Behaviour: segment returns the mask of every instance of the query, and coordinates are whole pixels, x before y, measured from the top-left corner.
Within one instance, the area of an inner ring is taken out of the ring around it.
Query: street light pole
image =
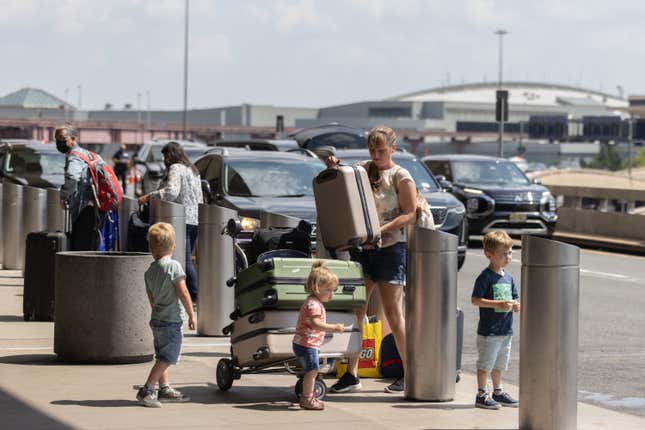
[[[188,45],[189,23],[189,0],[185,0],[185,14],[184,55],[184,89],[183,112],[183,126],[182,139],[186,140],[187,134],[187,103],[188,81]]]
[[[507,34],[508,32],[502,29],[498,29],[494,34],[499,35],[499,49],[498,78],[498,89],[501,90],[502,89],[503,75],[503,36]],[[501,117],[499,123],[498,150],[498,154],[500,158],[503,157],[503,144],[504,122],[504,118],[505,114],[504,109],[504,103],[502,103],[501,112]]]

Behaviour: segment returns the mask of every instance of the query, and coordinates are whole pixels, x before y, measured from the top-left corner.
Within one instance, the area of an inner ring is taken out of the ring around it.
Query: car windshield
[[[23,175],[27,174],[31,175],[52,176],[64,176],[65,157],[62,153],[56,152],[39,152],[29,148],[23,149],[15,149],[8,154],[6,161],[6,171],[18,175]]]
[[[517,185],[526,185],[530,183],[528,179],[520,169],[514,163],[506,161],[453,161],[452,166],[453,177],[455,182],[468,183],[512,184]]]
[[[149,162],[156,161],[163,161],[163,156],[162,152],[163,145],[155,145],[151,146],[147,161]],[[184,151],[191,162],[193,162],[200,156],[204,154],[206,148],[198,147],[183,147]]]
[[[393,162],[409,171],[418,189],[423,192],[436,192],[440,190],[438,185],[431,173],[430,173],[418,159],[414,158],[395,158]],[[353,164],[357,162],[365,160],[367,158],[351,158],[342,156],[342,162],[346,164]]]
[[[294,162],[294,160],[227,160],[225,164],[225,181],[224,188],[226,193],[233,196],[260,197],[290,197],[313,196],[312,182],[314,177],[326,167],[322,162]]]

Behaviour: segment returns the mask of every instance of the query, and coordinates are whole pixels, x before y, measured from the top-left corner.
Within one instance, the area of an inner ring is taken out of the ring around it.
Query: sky
[[[194,0],[190,0],[188,108],[216,107],[246,103],[286,106],[318,107],[380,99],[445,85],[498,80],[498,37],[493,32],[500,27],[509,32],[504,38],[504,79],[573,85],[615,94],[645,95],[645,0]],[[42,89],[68,101],[85,109],[102,109],[107,102],[120,109],[126,102],[146,109],[148,92],[152,109],[181,109],[183,105],[184,0],[0,0],[0,96],[27,86]]]

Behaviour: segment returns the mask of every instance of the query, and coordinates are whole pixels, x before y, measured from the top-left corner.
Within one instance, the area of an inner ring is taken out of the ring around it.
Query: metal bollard
[[[45,231],[47,218],[46,214],[47,208],[47,193],[45,189],[29,186],[25,186],[23,190],[23,205],[21,238],[22,254],[22,259],[24,260],[26,249],[26,238],[29,233]],[[23,262],[24,269],[24,261]]]
[[[2,222],[4,248],[3,257],[3,268],[19,270],[23,269],[24,265],[24,248],[25,244],[21,243],[22,235],[23,190],[23,186],[9,182],[5,180],[3,184],[3,202],[2,209],[3,213]]]
[[[197,323],[197,334],[204,336],[223,336],[222,329],[230,323],[230,314],[234,308],[234,289],[227,286],[226,281],[235,275],[235,260],[233,250],[233,239],[228,235],[223,235],[222,232],[229,219],[238,217],[236,211],[216,205],[208,205],[200,204],[199,209],[198,273],[199,309]]]
[[[0,184],[0,265],[3,261],[4,241],[4,240],[2,224],[2,216],[3,208],[2,210],[3,198],[3,186],[1,182]]]
[[[60,204],[60,190],[56,189],[50,188],[46,190],[46,202],[47,206],[46,215],[46,229],[48,232],[65,231],[65,213]]]
[[[578,247],[538,237],[524,236],[522,242],[520,368],[520,395],[519,426],[520,430],[568,430],[577,428],[577,363],[580,255]]]
[[[122,201],[118,209],[119,227],[119,249],[124,252],[127,251],[128,231],[129,222],[131,215],[139,210],[139,204],[137,200],[132,198],[127,197],[123,197]]]
[[[165,222],[170,224],[174,227],[176,236],[176,249],[172,256],[176,260],[180,262],[183,268],[187,267],[185,266],[186,229],[186,219],[184,206],[179,204],[157,199],[150,199],[150,225],[159,222]]]
[[[457,305],[457,257],[458,236],[446,233],[414,226],[408,228],[407,273],[407,286],[405,299],[406,321],[406,339],[405,398],[409,400],[434,401],[450,401],[454,399],[456,388],[456,341],[457,333],[455,312]]]

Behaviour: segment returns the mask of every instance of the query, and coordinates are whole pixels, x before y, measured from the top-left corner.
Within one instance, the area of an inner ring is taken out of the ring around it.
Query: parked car
[[[241,218],[242,232],[237,237],[242,246],[247,246],[254,231],[271,226],[273,213],[308,221],[313,225],[312,240],[315,240],[316,207],[313,192],[313,178],[326,167],[319,159],[294,153],[278,151],[251,151],[234,148],[213,148],[194,162],[200,172],[201,177],[208,185],[205,190],[204,202],[215,204],[236,210]]]
[[[209,146],[224,147],[246,148],[253,151],[287,151],[300,148],[296,140],[290,139],[235,139],[229,140],[225,139],[217,141]]]
[[[465,261],[468,241],[468,229],[464,205],[453,195],[444,191],[431,173],[417,157],[407,152],[397,150],[393,155],[394,162],[409,171],[417,187],[427,200],[431,208],[436,228],[442,231],[456,235],[459,239],[458,250],[458,268],[462,267]],[[356,150],[335,150],[335,156],[340,159],[342,164],[353,164],[359,161],[370,159],[369,153],[366,149]]]
[[[466,205],[469,230],[470,235],[481,235],[493,230],[504,230],[512,235],[532,234],[550,236],[554,231],[557,218],[555,199],[546,187],[532,181],[511,161],[494,157],[471,155],[438,155],[424,157],[422,160],[434,174],[444,188],[449,190]]]
[[[141,196],[157,189],[166,173],[166,169],[163,159],[162,148],[169,142],[174,141],[180,144],[186,153],[189,159],[193,162],[209,148],[204,144],[196,142],[180,140],[152,140],[144,143],[138,151],[133,160],[135,165],[135,177],[139,179],[135,183],[135,196]]]
[[[65,155],[57,151],[54,143],[45,143],[35,140],[21,140],[7,139],[0,141],[0,176],[13,183],[43,188],[60,188],[64,182]]]

